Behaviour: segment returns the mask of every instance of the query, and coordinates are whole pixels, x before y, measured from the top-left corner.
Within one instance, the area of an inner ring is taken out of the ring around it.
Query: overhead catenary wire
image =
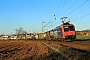
[[[58,11],[61,5],[63,0],[60,1],[62,2],[60,2],[55,14],[57,14]]]
[[[72,22],[78,20],[85,17],[90,15],[90,13],[89,13],[85,15],[75,19],[75,20],[70,21]],[[56,21],[59,22],[61,20]],[[55,22],[54,26],[56,24]]]
[[[70,21],[72,22],[78,20],[90,15],[90,13],[89,13],[85,15],[75,19],[75,20]],[[58,23],[60,21],[59,19]],[[56,24],[55,22],[54,26]]]
[[[68,0],[66,0],[64,4],[61,9],[57,15],[58,16],[60,12],[61,12]],[[53,23],[56,19],[55,17],[55,20],[49,22],[49,23]],[[60,2],[62,3],[63,0]],[[59,6],[60,8],[61,3]],[[58,9],[59,9],[59,8],[58,7]]]
[[[51,21],[47,23],[43,28],[47,26]]]
[[[82,6],[87,2],[90,0],[88,0],[86,1],[79,6],[71,12],[68,14],[70,14]],[[75,3],[75,4],[73,4],[70,8],[75,5],[79,0],[77,0]],[[60,21],[59,19],[58,23]],[[56,24],[56,23],[55,22],[55,24]]]
[[[67,9],[64,13],[68,11],[70,9],[76,4],[80,1],[78,0],[74,3],[74,4]],[[58,20],[54,25],[58,22],[61,20]]]
[[[62,2],[60,2],[58,7],[56,11],[54,17],[56,15],[61,5],[63,0],[60,1]],[[50,24],[51,22],[52,24],[52,21],[54,21],[55,20],[50,21],[43,27],[43,28]]]
[[[78,0],[72,5],[65,11],[60,15],[63,15],[64,14],[69,10],[76,4],[80,1]]]
[[[73,16],[76,16],[84,12],[85,12],[85,11],[90,9],[90,7],[85,9],[82,11],[81,11],[75,15]]]
[[[77,3],[80,1],[78,0],[72,5],[72,6],[67,9],[64,13],[68,11],[70,9]],[[54,25],[58,22],[61,20],[58,20]],[[64,6],[66,4],[65,2]],[[67,2],[67,1],[66,0],[66,2]]]
[[[80,5],[76,8],[66,15],[67,17],[69,15],[82,6],[90,0],[86,0],[85,2]]]
[[[60,12],[61,12],[68,0],[66,0],[64,4],[61,9],[57,15],[58,16]],[[54,20],[47,23],[43,28],[50,24],[51,23],[52,23],[57,19],[55,18]],[[55,14],[56,14],[59,9],[59,7],[60,7],[62,2],[64,1],[62,0],[60,3],[58,8]]]
[[[59,3],[58,9],[57,9],[55,14],[57,13],[61,4],[63,0],[61,0],[60,5]],[[53,21],[49,21],[43,28],[45,27]],[[56,15],[54,15],[54,16],[55,16]]]
[[[63,0],[61,0],[61,1],[58,7],[54,16],[56,15],[61,5]],[[50,24],[51,23],[57,19],[55,17],[55,20],[53,20],[47,23],[43,28]]]
[[[57,15],[57,17],[62,10],[66,4],[68,0],[66,0],[64,4]]]
[[[67,16],[69,15],[81,7],[81,6],[83,6],[84,4],[87,3],[89,0],[86,1],[73,10],[67,14]],[[78,20],[87,16],[90,15],[90,13],[86,15],[82,16],[72,21]],[[52,21],[49,21],[44,27],[45,27],[51,23],[53,23],[55,20]],[[78,3],[79,0],[76,1],[68,10],[73,7],[75,4]],[[56,14],[58,11],[61,4],[59,5],[58,9],[57,9]],[[65,6],[66,3],[65,2],[63,6]],[[68,11],[66,10],[64,13]],[[60,10],[61,13],[62,9]],[[60,20],[58,21],[59,22]],[[67,1],[66,1],[67,2]],[[56,24],[56,23],[55,24]],[[54,24],[53,25],[54,25]]]
[[[85,4],[88,0],[82,4],[74,10],[71,12],[72,13],[73,12],[80,7]],[[62,8],[58,14],[61,12],[68,0],[66,0],[63,6],[62,7]],[[77,0],[70,8],[74,6],[79,0]],[[44,26],[44,27],[51,23],[52,23],[56,20],[52,21],[49,22],[49,23]],[[69,14],[70,14],[71,13],[69,13]],[[56,23],[55,22],[55,24],[56,24]]]
[[[90,15],[90,13],[87,14],[76,19],[71,21],[71,22],[74,21],[78,20],[85,17]]]
[[[57,22],[53,24],[53,25],[57,24],[60,20],[57,21]],[[69,19],[68,16],[67,19]]]

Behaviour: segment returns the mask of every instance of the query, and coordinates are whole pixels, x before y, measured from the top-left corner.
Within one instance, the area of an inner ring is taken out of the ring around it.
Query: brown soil
[[[38,42],[33,41],[29,42],[17,41],[0,41],[0,60],[36,60],[46,58],[48,56],[49,56],[50,53],[48,47]]]
[[[66,42],[54,41],[48,41],[45,43],[51,44],[53,46],[54,45],[55,46],[59,46],[57,47],[56,48],[60,47],[60,45],[61,45],[73,48],[82,50],[86,50],[86,51],[90,52],[90,41],[86,41],[82,42],[81,41],[73,42]]]
[[[9,41],[0,41],[0,60],[84,60],[82,59],[86,60],[90,59],[90,52],[89,50],[90,48],[86,49],[86,47],[89,47],[90,46],[89,42],[85,43],[87,42],[83,43],[85,42],[78,43],[80,42],[67,42],[53,41],[13,41],[7,40]],[[58,52],[54,50],[47,46],[48,45],[59,50]],[[42,43],[46,43],[46,45],[44,44]],[[83,46],[85,46],[85,49],[84,48]],[[66,46],[61,46],[64,45]],[[81,50],[76,50],[79,49]],[[86,51],[81,51],[84,50]]]
[[[60,53],[62,57],[64,57],[65,58],[65,60],[90,60],[90,41],[87,42],[60,42],[60,41],[46,41],[46,42],[44,42],[45,44],[55,48],[55,49],[58,49],[56,50],[57,52]],[[63,58],[62,60],[64,60]],[[58,50],[58,51],[57,50]]]

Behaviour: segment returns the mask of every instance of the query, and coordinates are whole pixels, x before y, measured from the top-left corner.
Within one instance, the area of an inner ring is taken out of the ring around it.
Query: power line
[[[62,0],[59,5],[57,11],[56,9],[56,13],[55,14],[57,13],[61,4],[63,0]],[[47,23],[43,28],[50,24],[51,22],[51,21]],[[56,18],[55,17],[55,19],[56,19]],[[53,21],[54,21],[54,20],[53,19]],[[55,16],[55,15],[54,15],[54,16]]]
[[[63,15],[64,14],[69,10],[76,4],[80,1],[78,0],[73,4],[73,5],[68,8],[65,12],[62,12],[64,13],[60,15]]]
[[[67,16],[76,10],[82,6],[87,2],[90,0],[88,0],[86,1],[76,8],[72,11],[65,16]]]
[[[64,4],[61,9],[61,11],[56,15],[58,16],[60,12],[61,12],[68,0],[66,0]],[[56,19],[49,23],[52,23],[57,19],[55,18]],[[63,0],[60,2],[62,3]],[[61,5],[61,4],[60,3],[60,5]]]
[[[72,22],[80,19],[90,15],[90,13],[87,14],[76,19],[71,21]],[[54,26],[56,24],[55,22]],[[58,22],[60,21],[59,19]]]
[[[51,24],[51,21],[47,23],[43,28],[46,27],[50,22]]]
[[[82,13],[87,10],[90,9],[90,7],[88,8],[87,8],[84,10],[79,12],[78,14],[74,15],[75,16]]]
[[[46,25],[43,26],[43,28],[44,28],[51,23],[52,23],[52,21],[55,21],[53,20],[51,21],[49,21]],[[55,15],[54,14],[54,16],[55,16]],[[56,21],[56,18],[55,19]]]
[[[43,28],[47,26],[48,24],[53,23],[56,19],[55,17],[55,20],[48,22]],[[66,0],[63,6],[62,7],[61,12],[67,2],[69,0]],[[56,12],[57,14],[57,11],[58,11],[61,4],[63,0],[62,0],[59,5],[59,6]],[[54,14],[54,16],[55,16],[55,15]]]
[[[70,9],[77,3],[78,3],[79,0],[77,0],[71,7],[67,9],[64,13]],[[58,22],[61,20],[58,20],[54,25]],[[66,2],[67,2],[67,1],[66,0]]]
[[[62,17],[65,19],[70,19],[67,17]],[[54,24],[53,25],[57,24],[57,22],[61,21],[59,20]]]
[[[60,7],[63,0],[61,0],[61,1],[57,9],[55,14],[58,12],[59,8]]]
[[[73,12],[85,4],[88,0],[86,1],[76,8],[68,14],[67,15],[71,14]],[[43,27],[45,27],[51,23],[52,23],[56,20],[54,20],[49,22]],[[90,15],[90,14],[89,14],[85,15],[79,18],[75,19],[76,20],[80,19],[88,15],[89,15]],[[78,0],[69,8],[71,8],[80,0]],[[66,1],[63,6],[60,12],[61,12],[65,5],[67,1],[67,0]],[[60,4],[56,12],[57,12],[61,4]],[[58,23],[60,21],[59,19]],[[61,0],[61,2],[62,2],[62,1]],[[74,21],[74,20],[73,19],[73,21]],[[55,22],[55,24],[56,24],[56,23]]]
[[[66,0],[64,4],[59,12],[57,16],[59,15],[59,14],[62,10],[66,4],[68,0]]]
[[[90,15],[90,13],[88,14],[87,14],[78,18],[74,20],[71,21],[75,21],[85,17],[89,15]]]
[[[61,1],[57,9],[55,14],[58,12],[59,8],[60,7],[63,0],[61,0]],[[53,22],[49,21],[43,28],[50,24],[51,23]],[[55,15],[54,14],[54,16],[55,16]],[[56,19],[56,18],[55,17],[55,19]],[[53,21],[54,21],[54,20],[53,19]]]

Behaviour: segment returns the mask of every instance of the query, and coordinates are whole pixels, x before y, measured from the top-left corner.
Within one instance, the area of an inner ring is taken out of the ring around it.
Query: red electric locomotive
[[[48,40],[63,40],[61,41],[69,39],[72,40],[76,38],[75,26],[74,25],[67,22],[65,23],[61,24],[63,25],[58,26],[52,30],[51,30],[47,32],[45,32],[46,38]]]
[[[64,23],[59,27],[62,28],[62,38],[69,39],[75,39],[76,38],[76,34],[75,27],[73,24],[69,24],[68,22]]]

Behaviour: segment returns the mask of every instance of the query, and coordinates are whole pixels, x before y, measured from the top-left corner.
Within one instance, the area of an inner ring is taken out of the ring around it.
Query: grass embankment
[[[90,35],[85,35],[83,36],[79,35],[75,37],[77,38],[75,39],[90,39]]]
[[[62,47],[58,48],[54,49],[55,48],[50,45],[42,42],[43,44],[47,46],[50,50],[50,55],[44,59],[47,60],[88,60],[89,59],[90,60],[90,52],[88,52],[86,51],[73,48],[63,46],[59,45],[60,46]],[[55,50],[58,49],[60,51]]]
[[[90,52],[85,51],[77,49],[65,47],[60,48],[62,49],[58,49],[61,51],[59,53],[55,51],[51,50],[52,53],[51,54],[47,59],[47,60],[51,59],[52,60],[90,60]],[[63,57],[62,55],[63,53]]]

